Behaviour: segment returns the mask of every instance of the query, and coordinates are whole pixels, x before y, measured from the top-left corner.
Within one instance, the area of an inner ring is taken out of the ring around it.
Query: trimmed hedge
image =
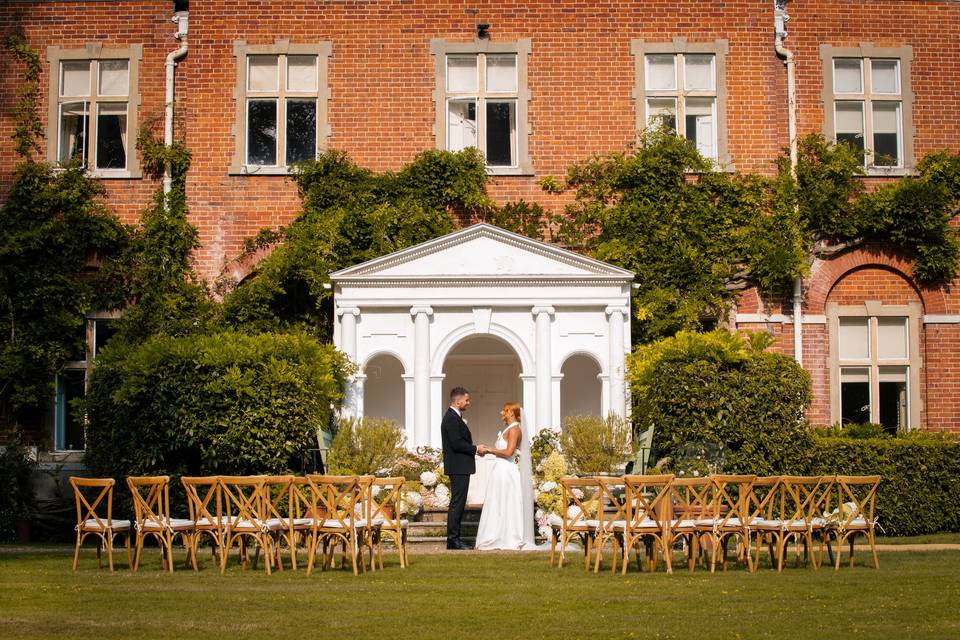
[[[862,439],[815,435],[802,472],[812,474],[865,475],[880,474],[882,479],[876,502],[876,515],[883,530],[890,535],[904,536],[947,531],[960,531],[960,438],[934,433],[913,432],[899,437]]]
[[[135,347],[107,347],[97,361],[84,405],[89,419],[85,463],[91,474],[122,479],[129,475],[255,474],[284,472],[308,449],[316,446],[316,428],[328,426],[334,406],[341,400],[344,382],[350,368],[343,354],[305,334],[251,334],[223,333],[217,335],[180,337],[156,336]]]

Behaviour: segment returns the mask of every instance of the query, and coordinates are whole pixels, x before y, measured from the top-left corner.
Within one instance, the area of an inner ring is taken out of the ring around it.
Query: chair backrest
[[[598,520],[602,523],[605,530],[609,530],[614,522],[627,520],[627,494],[625,482],[623,477],[606,477],[602,476],[597,478],[598,488],[597,498],[598,502]]]
[[[168,524],[170,511],[169,506],[169,475],[157,476],[129,477],[125,480],[133,497],[136,521],[141,528],[148,524],[159,529],[165,528]]]
[[[636,445],[636,454],[632,470],[633,475],[641,475],[645,474],[650,461],[650,455],[652,447],[655,428],[652,424],[648,429],[641,433],[637,438]]]
[[[355,520],[356,507],[361,497],[361,491],[359,479],[355,476],[344,476],[316,475],[312,474],[306,476],[313,495],[311,501],[314,506],[325,514],[322,519],[318,513],[317,518],[335,522],[341,528],[351,528]]]
[[[292,489],[295,476],[289,475],[278,475],[264,477],[262,502],[264,519],[276,518],[291,523],[294,516]]]
[[[624,475],[624,483],[626,490],[626,520],[635,528],[646,518],[654,521],[663,529],[669,521],[670,517],[669,498],[671,485],[675,475],[669,474],[661,475]]]
[[[562,503],[564,511],[561,515],[563,520],[563,528],[568,530],[585,529],[592,529],[587,522],[590,518],[591,512],[596,511],[598,520],[602,522],[603,510],[599,502],[601,488],[598,477],[564,477],[560,479],[562,498]]]
[[[831,507],[834,492],[835,476],[782,476],[784,500],[782,514],[782,519],[796,522],[803,521],[811,524],[815,518],[821,518]]]
[[[371,509],[370,516],[373,521],[380,519],[388,526],[396,526],[400,520],[400,504],[403,486],[405,479],[401,477],[391,477],[387,478],[375,478],[372,483],[370,495],[371,501]]]
[[[236,526],[240,521],[253,522],[266,520],[263,499],[266,476],[220,476],[220,483],[223,499],[224,515],[227,519],[230,526]]]
[[[783,519],[784,494],[782,476],[760,476],[755,478],[748,499],[746,507],[746,523],[749,524],[759,519],[766,520]]]
[[[841,527],[850,526],[855,519],[862,517],[868,525],[872,525],[874,520],[875,502],[876,495],[881,481],[881,475],[871,476],[836,476],[836,484]]]
[[[691,477],[675,478],[670,486],[670,506],[672,513],[671,518],[678,521],[699,519],[713,516],[715,485],[710,477],[702,476],[698,477]]]
[[[752,497],[753,484],[756,479],[756,475],[731,475],[720,474],[711,476],[714,486],[713,496],[714,500],[712,512],[718,528],[733,528],[745,526],[748,522],[748,518]]]
[[[357,477],[359,493],[358,501],[355,507],[356,517],[361,519],[366,523],[368,527],[372,525],[371,512],[372,514],[372,487],[375,477],[372,475],[362,475]]]
[[[95,529],[106,530],[112,519],[112,498],[115,481],[111,478],[83,478],[72,476],[69,480],[74,490],[77,520],[77,526],[81,527],[89,520],[93,520]],[[103,516],[103,509],[107,511]]]
[[[184,487],[187,499],[190,519],[195,522],[202,519],[206,519],[210,525],[220,525],[222,513],[222,500],[219,476],[207,476],[199,477],[183,476],[180,481]]]

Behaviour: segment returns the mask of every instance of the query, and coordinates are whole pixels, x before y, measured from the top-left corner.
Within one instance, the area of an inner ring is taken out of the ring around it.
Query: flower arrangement
[[[402,493],[400,504],[400,514],[411,517],[419,514],[423,506],[423,499],[420,493],[415,491],[406,491]]]
[[[534,495],[537,508],[536,517],[539,534],[543,537],[549,537],[551,532],[550,527],[554,524],[558,524],[564,509],[562,494],[559,482],[560,478],[567,474],[568,468],[567,462],[561,452],[555,448],[536,466],[534,476]]]
[[[414,517],[422,513],[423,509],[445,509],[449,506],[450,498],[449,478],[443,471],[442,450],[422,445],[414,451],[407,451],[392,470],[392,475],[403,476],[406,481],[405,486],[409,493],[415,493],[419,499],[414,510],[411,502],[407,506],[408,511],[403,514]],[[401,508],[404,509],[402,500]]]

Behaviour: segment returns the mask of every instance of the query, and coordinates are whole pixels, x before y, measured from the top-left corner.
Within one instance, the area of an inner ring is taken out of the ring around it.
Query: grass
[[[877,544],[892,545],[921,544],[960,544],[960,533],[936,533],[923,535],[900,537],[877,536]],[[862,538],[857,539],[862,541]]]
[[[355,578],[349,571],[285,572],[268,577],[260,570],[243,572],[234,564],[223,577],[212,568],[208,554],[198,575],[184,568],[181,554],[174,575],[161,574],[157,552],[146,555],[140,573],[97,571],[94,553],[84,552],[77,575],[70,572],[71,548],[50,551],[5,549],[0,552],[0,637],[23,640],[68,635],[72,638],[204,638],[386,638],[570,638],[574,637],[713,638],[960,638],[960,552],[882,552],[880,571],[864,565],[833,571],[789,567],[781,575],[766,568],[753,576],[741,568],[710,576],[709,572],[662,574],[637,573],[634,565],[627,576],[588,573],[574,563],[560,571],[548,567],[545,554],[452,554],[412,555],[410,568],[400,570],[395,553],[385,558],[386,570]],[[858,560],[865,563],[869,554],[858,554]]]

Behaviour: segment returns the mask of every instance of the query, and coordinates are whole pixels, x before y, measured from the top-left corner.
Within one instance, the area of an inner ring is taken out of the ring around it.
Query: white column
[[[629,309],[621,306],[610,306],[605,309],[608,318],[609,360],[609,370],[608,374],[610,405],[609,409],[610,413],[622,416],[626,416],[625,395],[625,361],[624,338],[624,318]]]
[[[430,444],[430,354],[431,350],[430,339],[430,317],[434,311],[428,306],[411,307],[410,313],[414,318],[414,428],[415,439],[414,447]]]
[[[536,345],[535,349],[536,423],[536,429],[554,426],[552,422],[552,370],[551,347],[551,317],[555,312],[555,308],[548,306],[538,306],[531,309],[535,319],[535,327]]]
[[[357,342],[356,323],[361,311],[356,307],[338,307],[337,314],[340,318],[340,349],[353,363],[357,364]],[[343,408],[346,416],[357,417],[362,417],[362,387],[363,379],[355,375],[347,378]]]

